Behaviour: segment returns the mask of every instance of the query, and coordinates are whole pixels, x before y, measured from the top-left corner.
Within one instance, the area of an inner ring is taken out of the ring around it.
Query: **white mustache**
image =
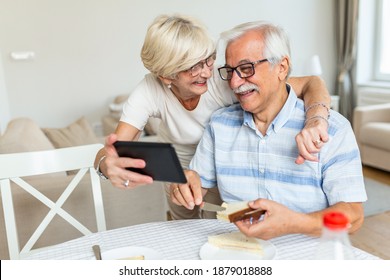
[[[240,94],[244,92],[255,90],[255,91],[259,91],[259,89],[257,85],[250,83],[246,83],[242,85],[237,88],[233,89],[234,93],[236,94]]]

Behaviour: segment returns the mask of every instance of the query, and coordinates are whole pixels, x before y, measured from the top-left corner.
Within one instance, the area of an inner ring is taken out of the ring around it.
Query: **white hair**
[[[264,46],[262,56],[268,59],[271,65],[274,65],[278,63],[285,57],[290,58],[290,46],[289,39],[284,29],[271,23],[264,21],[256,21],[254,22],[249,22],[238,25],[230,30],[226,31],[222,33],[220,39],[225,45],[225,50],[228,45],[236,40],[245,34],[249,31],[257,31],[264,36]],[[290,62],[288,76],[291,72],[291,59]]]

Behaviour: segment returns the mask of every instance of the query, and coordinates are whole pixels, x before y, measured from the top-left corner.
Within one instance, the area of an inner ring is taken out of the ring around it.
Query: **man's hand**
[[[207,191],[201,187],[201,182],[198,173],[192,170],[184,170],[187,181],[187,184],[170,184],[170,195],[172,202],[178,205],[181,205],[191,210],[194,209],[194,205],[199,205],[203,202],[203,197]]]
[[[270,200],[264,199],[257,199],[256,201],[248,203],[250,207],[256,209],[261,209],[266,210],[262,220],[252,222],[248,220],[244,221],[239,221],[235,223],[241,232],[250,237],[254,237],[266,240],[279,236],[292,233],[296,233],[296,228],[299,227],[300,218],[298,219],[302,214],[292,211],[286,207],[276,202]]]

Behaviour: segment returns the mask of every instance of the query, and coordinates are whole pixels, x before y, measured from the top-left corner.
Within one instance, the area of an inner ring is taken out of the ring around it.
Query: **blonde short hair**
[[[144,65],[153,75],[169,78],[174,78],[179,72],[187,70],[200,61],[211,55],[215,50],[215,43],[203,25],[192,18],[180,15],[159,15],[148,28],[141,52],[141,57]]]

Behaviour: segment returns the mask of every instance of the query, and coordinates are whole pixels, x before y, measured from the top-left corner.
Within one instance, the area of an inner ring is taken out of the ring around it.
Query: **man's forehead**
[[[226,62],[230,63],[234,62],[236,64],[244,63],[259,59],[261,56],[263,49],[263,43],[262,39],[259,35],[255,36],[250,34],[245,34],[249,36],[242,36],[238,38],[234,41],[227,45],[225,54]]]

